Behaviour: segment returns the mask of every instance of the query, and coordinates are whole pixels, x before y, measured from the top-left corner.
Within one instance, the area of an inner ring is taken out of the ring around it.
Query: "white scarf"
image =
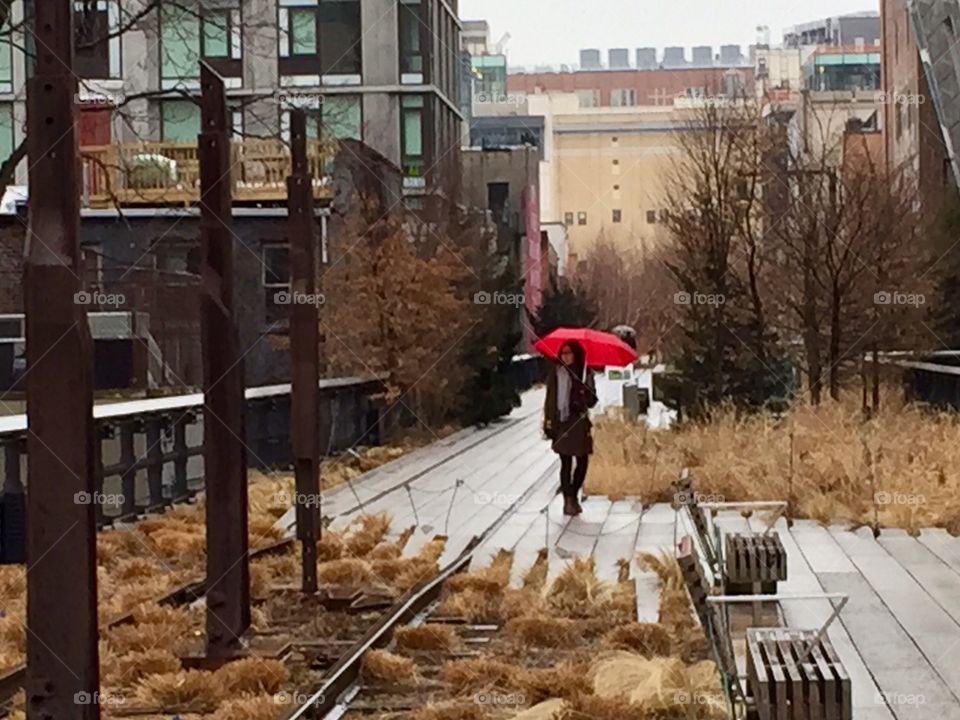
[[[571,374],[564,366],[559,369],[557,380],[557,407],[560,421],[564,422],[570,417],[570,399],[572,383]]]

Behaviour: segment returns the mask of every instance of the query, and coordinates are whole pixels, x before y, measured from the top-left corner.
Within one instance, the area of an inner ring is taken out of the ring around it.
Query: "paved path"
[[[338,528],[363,512],[391,512],[395,534],[411,524],[418,527],[406,551],[411,554],[437,533],[450,536],[442,563],[458,555],[474,536],[487,535],[472,563],[482,567],[500,547],[515,551],[513,583],[517,583],[544,546],[548,548],[549,574],[554,577],[572,557],[594,556],[601,578],[616,579],[618,559],[632,560],[640,620],[656,621],[659,590],[655,576],[636,565],[636,552],[670,551],[686,526],[668,505],[658,504],[645,508],[637,498],[614,502],[596,495],[585,500],[583,516],[571,519],[561,515],[562,501],[556,494],[558,462],[539,430],[543,390],[525,392],[522,406],[503,421],[484,429],[467,429],[415,451],[325,495],[324,512]],[[850,601],[828,633],[852,680],[854,720],[960,720],[960,540],[941,530],[924,530],[917,539],[899,531],[884,531],[877,539],[866,529],[825,528],[811,521],[796,521],[790,529],[782,519],[776,524],[788,556],[789,579],[779,588],[782,594],[837,592],[849,594]],[[782,617],[790,627],[816,630],[831,612],[828,601],[781,602]],[[747,521],[736,513],[724,512],[716,520],[724,532],[749,529]],[[292,512],[281,521],[292,526]]]

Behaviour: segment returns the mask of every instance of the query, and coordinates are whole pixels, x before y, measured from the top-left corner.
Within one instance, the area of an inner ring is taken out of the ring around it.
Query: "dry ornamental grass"
[[[941,527],[960,535],[960,416],[901,403],[892,392],[876,417],[866,421],[861,416],[859,396],[847,395],[839,402],[826,401],[818,408],[799,403],[780,420],[762,414],[740,415],[728,408],[715,413],[712,422],[687,424],[674,430],[652,431],[638,424],[603,418],[595,426],[596,451],[586,485],[587,492],[607,495],[614,499],[637,495],[646,502],[673,500],[671,485],[680,469],[690,467],[696,491],[723,501],[789,499],[793,514],[826,523],[837,522],[902,528],[914,532],[924,527]]]

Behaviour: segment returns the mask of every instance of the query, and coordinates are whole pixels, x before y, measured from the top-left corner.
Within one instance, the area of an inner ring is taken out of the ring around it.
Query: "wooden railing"
[[[83,172],[83,197],[87,205],[94,208],[135,205],[188,205],[198,203],[200,182],[198,148],[195,143],[158,142],[102,146],[85,146],[80,149]],[[289,146],[280,139],[245,139],[233,141],[231,177],[234,201],[283,201],[286,197],[286,179],[290,172]],[[308,141],[308,160],[317,198],[329,196],[331,191],[327,162],[331,155],[330,148],[319,141]]]

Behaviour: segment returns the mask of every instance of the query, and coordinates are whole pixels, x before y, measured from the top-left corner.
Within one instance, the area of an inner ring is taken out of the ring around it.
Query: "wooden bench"
[[[779,628],[754,628],[747,631],[747,676],[748,718],[759,720],[852,720],[852,700],[850,680],[833,647],[825,635],[814,632]]]
[[[778,501],[746,503],[701,503],[688,470],[684,469],[674,483],[674,507],[687,513],[696,535],[695,542],[699,547],[710,570],[723,586],[726,594],[776,594],[777,583],[787,579],[787,557],[778,534],[768,526],[766,531],[729,534],[721,538],[719,530],[712,520],[719,508],[731,509],[783,508],[786,504]]]
[[[727,534],[724,539],[725,577],[725,592],[732,595],[741,594],[777,594],[777,583],[787,579],[787,555],[777,532],[773,531],[765,534],[753,533],[742,533]]]

